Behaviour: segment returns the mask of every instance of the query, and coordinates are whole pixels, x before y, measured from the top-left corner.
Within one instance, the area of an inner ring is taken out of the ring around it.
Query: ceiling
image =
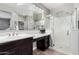
[[[74,10],[74,8],[78,7],[79,9],[79,3],[40,3],[47,8],[49,11],[50,9],[50,13],[55,16],[67,16],[72,14]],[[12,7],[12,9],[18,10],[16,11],[19,12],[23,12],[23,9],[25,12],[30,5],[31,7],[31,4],[30,3],[26,3],[22,5],[22,4],[17,5],[17,3],[13,3],[9,4],[5,3],[4,5]],[[39,4],[39,3],[38,2],[38,4]],[[27,8],[26,9],[26,7],[27,7]]]
[[[25,14],[29,9],[30,5],[31,6],[33,5],[30,3],[21,3],[23,4],[19,3],[0,3],[0,7],[1,6],[5,8],[9,8],[15,12],[19,14],[25,15]]]
[[[64,16],[71,15],[74,10],[74,8],[78,7],[79,5],[79,4],[69,3],[42,3],[42,5],[43,5],[50,10],[50,12],[56,16]]]

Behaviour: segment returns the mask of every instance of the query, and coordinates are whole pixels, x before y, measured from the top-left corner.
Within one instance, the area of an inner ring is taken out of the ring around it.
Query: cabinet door
[[[2,43],[0,46],[0,55],[12,55],[12,53],[16,54],[14,55],[18,54],[13,52],[17,52],[16,51],[17,48],[16,41],[13,41],[13,42]],[[15,50],[15,48],[16,48],[16,49]]]
[[[37,41],[37,47],[38,49],[42,49],[43,50],[45,46],[44,45],[44,39]]]
[[[46,50],[49,46],[49,36],[43,36],[45,37],[38,38],[37,44],[37,48],[41,50]]]
[[[33,38],[29,38],[27,39],[23,39],[23,40],[18,42],[18,49],[19,55],[32,55],[32,51],[33,53],[32,48],[32,44]]]
[[[41,37],[43,38],[38,38],[37,44],[37,48],[41,50],[45,50],[45,37]]]
[[[0,52],[2,52],[15,48],[16,46],[15,42],[9,42],[5,43],[1,43],[0,46]]]
[[[45,36],[44,42],[45,44],[44,43],[46,50],[49,46],[49,42],[50,36],[48,35],[49,36]]]

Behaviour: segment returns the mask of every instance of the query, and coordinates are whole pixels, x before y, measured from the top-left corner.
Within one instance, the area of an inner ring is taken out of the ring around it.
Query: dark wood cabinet
[[[30,38],[26,38],[15,41],[3,43],[0,44],[0,55],[32,55],[33,53],[32,54],[33,50],[32,52],[33,45],[32,47],[33,39],[31,36]]]
[[[38,38],[37,43],[37,49],[39,49],[43,51],[47,49],[48,49],[49,45],[49,41],[50,35],[48,35]]]

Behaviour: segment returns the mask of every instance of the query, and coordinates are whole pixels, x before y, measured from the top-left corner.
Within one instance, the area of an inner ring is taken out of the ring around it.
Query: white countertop
[[[38,34],[34,34],[33,38],[35,39],[43,36],[50,35],[50,33],[40,34],[42,33]]]
[[[33,37],[33,39],[34,39],[44,36],[51,34],[49,33],[42,34],[40,33],[35,34],[31,33],[32,34],[22,34],[14,36],[1,36],[0,39],[0,43],[3,43],[12,41],[19,40],[25,38]]]
[[[0,43],[3,43],[12,41],[19,40],[25,38],[34,37],[32,35],[26,34],[26,35],[14,36],[4,36],[0,37]]]

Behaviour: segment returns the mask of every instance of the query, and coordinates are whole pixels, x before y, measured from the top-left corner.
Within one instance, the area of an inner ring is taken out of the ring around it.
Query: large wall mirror
[[[38,30],[40,25],[40,20],[42,20],[42,16],[43,16],[41,11],[42,11],[42,9],[40,10],[40,8],[35,9],[30,11],[32,11],[32,13],[29,12],[27,12],[23,14],[23,12],[20,13],[17,11],[16,13],[15,11],[12,10],[11,12],[8,12],[8,11],[3,11],[3,10],[0,10],[0,30],[9,30],[10,31],[10,30]],[[33,9],[33,8],[32,8]],[[22,10],[23,11],[23,10]],[[25,10],[24,10],[25,11]],[[39,11],[40,10],[40,11]],[[30,14],[29,13],[30,13]],[[27,15],[26,15],[27,14]]]
[[[34,29],[36,29],[34,30],[39,29],[40,23],[41,18],[42,20],[42,14],[40,13],[34,12],[33,14],[34,26],[35,24]]]
[[[45,19],[42,19],[42,13],[34,12],[33,11],[33,16],[26,16],[22,21],[18,21],[18,30],[39,30],[39,28],[41,24],[40,22]]]

